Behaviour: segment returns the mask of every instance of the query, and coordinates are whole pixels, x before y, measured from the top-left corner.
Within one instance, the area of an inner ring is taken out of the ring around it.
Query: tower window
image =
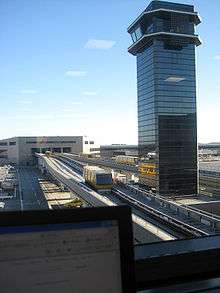
[[[165,40],[164,43],[164,49],[169,50],[178,50],[178,51],[182,50],[183,47],[182,44],[178,43],[179,42],[174,42],[170,40]]]

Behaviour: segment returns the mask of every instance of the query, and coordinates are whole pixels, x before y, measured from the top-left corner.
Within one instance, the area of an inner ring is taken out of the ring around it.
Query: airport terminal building
[[[34,153],[44,153],[47,151],[62,153],[67,153],[86,154],[90,153],[90,149],[95,147],[94,141],[89,139],[85,136],[45,136],[41,137],[14,137],[6,139],[0,140],[0,164],[11,163],[19,165],[30,165],[34,164]]]

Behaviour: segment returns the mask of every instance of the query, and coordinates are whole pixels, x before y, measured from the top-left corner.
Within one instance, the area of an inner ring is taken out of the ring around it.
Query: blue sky
[[[113,0],[109,1],[97,0],[40,0],[36,1],[22,0],[0,1],[0,85],[1,111],[0,120],[1,126],[0,137],[35,135],[89,135],[101,144],[118,143],[137,143],[136,76],[136,62],[135,57],[127,53],[127,47],[132,43],[126,30],[128,25],[145,9],[149,2],[145,0]],[[220,76],[219,72],[220,64],[220,0],[184,0],[185,3],[194,4],[202,17],[203,22],[196,28],[202,39],[203,43],[197,50],[198,90],[198,138],[200,142],[220,141]]]

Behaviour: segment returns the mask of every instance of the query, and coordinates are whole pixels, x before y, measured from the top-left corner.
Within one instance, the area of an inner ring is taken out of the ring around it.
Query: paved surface
[[[181,205],[181,204],[184,205],[189,205],[205,203],[213,202],[214,201],[219,200],[219,198],[214,196],[200,195],[196,195],[198,196],[194,196],[186,198],[179,198],[171,200],[172,203],[172,201]]]
[[[219,172],[220,174],[220,160],[215,160],[217,161],[200,161],[199,164],[199,169],[202,170],[206,170],[210,171]]]
[[[195,208],[201,211],[207,212],[214,215],[215,217],[215,215],[220,216],[220,202],[219,200],[217,201],[208,202],[206,203],[192,204],[191,207]]]
[[[16,196],[11,199],[0,199],[0,211],[10,211],[17,210],[15,211],[21,210],[21,206],[19,193],[18,190],[16,190],[15,195]],[[13,194],[12,192],[11,194]]]
[[[19,185],[18,190],[16,190],[16,197],[9,199],[0,200],[0,211],[27,210],[49,209],[46,201],[40,188],[38,181],[39,178],[42,179],[42,175],[36,168],[30,167],[21,167],[18,169],[18,173]]]
[[[42,179],[42,175],[41,174],[36,168],[30,167],[20,167],[18,173],[19,180],[20,184],[19,188],[20,190],[20,195],[21,209],[25,210],[44,209],[48,209],[48,206],[43,194],[43,192],[41,191],[38,179]]]

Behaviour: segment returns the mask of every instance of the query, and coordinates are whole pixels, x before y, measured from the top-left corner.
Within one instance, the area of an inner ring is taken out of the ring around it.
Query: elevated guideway
[[[205,213],[189,206],[184,205],[176,203],[171,200],[155,195],[140,188],[136,186],[127,184],[115,191],[117,196],[126,203],[132,206],[136,206],[136,209],[141,209],[145,211],[145,213],[151,214],[151,218],[157,218],[158,222],[163,222],[167,224],[167,226],[173,226],[173,230],[176,226],[180,231],[181,229],[189,234],[196,236],[201,236],[213,234],[220,232],[220,221],[219,217],[212,214]],[[57,157],[72,167],[77,169],[82,173],[84,162],[79,162],[78,159],[79,158],[75,159],[76,156],[62,154]]]
[[[67,166],[61,162],[58,162],[56,159],[48,158],[47,157],[42,155],[37,155],[40,159],[40,165],[44,168],[58,181],[62,183],[66,186],[71,190],[73,191],[90,205],[93,206],[102,206],[110,204],[110,202],[106,202],[105,200],[101,201],[100,202],[101,196],[97,194],[93,191],[88,188],[84,185],[83,186],[83,181],[81,176],[74,172]]]
[[[103,206],[107,205],[110,206],[120,204],[122,204],[122,202],[118,200],[114,200],[114,198],[99,194],[87,186],[86,186],[82,177],[78,174],[71,168],[64,163],[58,159],[54,158],[49,158],[41,154],[37,154],[39,161],[40,166],[45,169],[57,180],[66,186],[84,200],[91,206]],[[151,223],[140,217],[139,213],[135,214],[133,212],[132,217],[134,224],[135,240],[137,243],[152,242],[164,240],[173,240],[178,238],[176,233],[173,232],[172,234]]]

